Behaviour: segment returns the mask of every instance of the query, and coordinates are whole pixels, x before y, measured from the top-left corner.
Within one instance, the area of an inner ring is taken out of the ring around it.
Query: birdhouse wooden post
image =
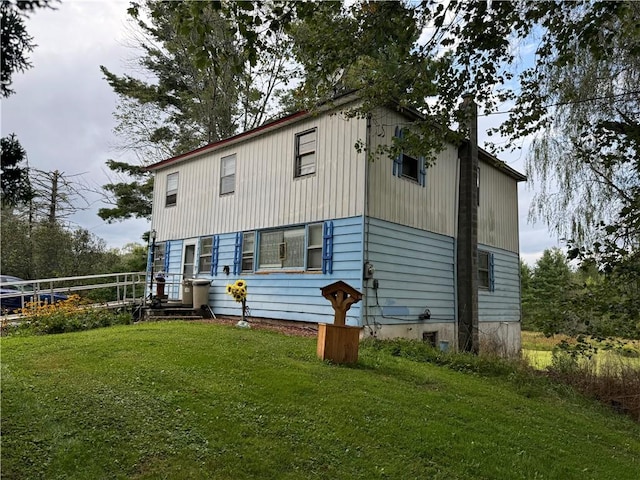
[[[339,281],[321,288],[322,295],[331,302],[334,312],[334,324],[319,324],[318,332],[317,355],[323,360],[327,359],[335,363],[357,363],[360,331],[360,327],[346,326],[346,313],[353,304],[361,300],[362,294],[345,282]]]

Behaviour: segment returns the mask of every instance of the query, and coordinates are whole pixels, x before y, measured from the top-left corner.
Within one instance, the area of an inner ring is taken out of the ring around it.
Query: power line
[[[629,95],[640,94],[640,90],[636,91],[632,91],[618,94],[596,97],[585,98],[572,101],[560,102],[553,104],[544,105],[540,108],[549,108],[553,107],[569,105],[585,103],[594,101],[605,100],[613,99]],[[479,117],[484,116],[484,117],[492,115],[512,113],[514,110],[514,108],[508,110],[492,112],[483,114],[478,114]]]

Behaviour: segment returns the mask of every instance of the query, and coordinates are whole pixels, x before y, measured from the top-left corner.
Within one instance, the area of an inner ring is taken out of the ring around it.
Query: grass
[[[573,346],[577,344],[576,338],[560,334],[547,337],[542,332],[522,331],[522,342],[523,356],[533,368],[544,369],[552,365],[553,352],[562,341]],[[593,360],[597,369],[602,368],[609,372],[614,367],[627,365],[633,368],[640,368],[640,340],[618,340],[619,344],[615,349],[609,348],[605,342],[592,339],[588,339],[589,343],[599,348],[598,352],[594,355]]]
[[[105,478],[140,479],[180,478],[225,479],[354,479],[358,478],[425,479],[513,479],[524,478],[635,479],[640,468],[640,426],[573,393],[571,389],[546,388],[542,380],[530,384],[510,375],[483,375],[481,370],[462,372],[409,359],[368,342],[362,345],[359,362],[355,367],[334,366],[315,358],[315,340],[256,330],[242,330],[214,324],[170,322],[142,324],[47,336],[2,338],[2,479]]]

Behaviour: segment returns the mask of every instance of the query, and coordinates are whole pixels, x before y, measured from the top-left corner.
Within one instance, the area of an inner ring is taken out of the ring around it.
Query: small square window
[[[221,159],[220,178],[220,195],[232,193],[235,191],[235,182],[236,160],[236,154],[224,157]]]
[[[419,170],[418,159],[415,158],[404,153],[402,153],[402,176],[414,180],[418,183],[419,175]]]
[[[315,173],[316,169],[316,129],[295,135],[295,177],[299,177],[309,175]]]
[[[178,172],[167,175],[166,192],[166,198],[165,205],[166,207],[173,206],[177,205],[178,181]]]

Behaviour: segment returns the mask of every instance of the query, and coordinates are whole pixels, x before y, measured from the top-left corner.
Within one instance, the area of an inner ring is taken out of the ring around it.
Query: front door
[[[195,248],[196,248],[195,244],[186,244],[184,248],[183,259],[183,267],[182,271],[183,275],[183,279],[193,278],[194,274]]]

